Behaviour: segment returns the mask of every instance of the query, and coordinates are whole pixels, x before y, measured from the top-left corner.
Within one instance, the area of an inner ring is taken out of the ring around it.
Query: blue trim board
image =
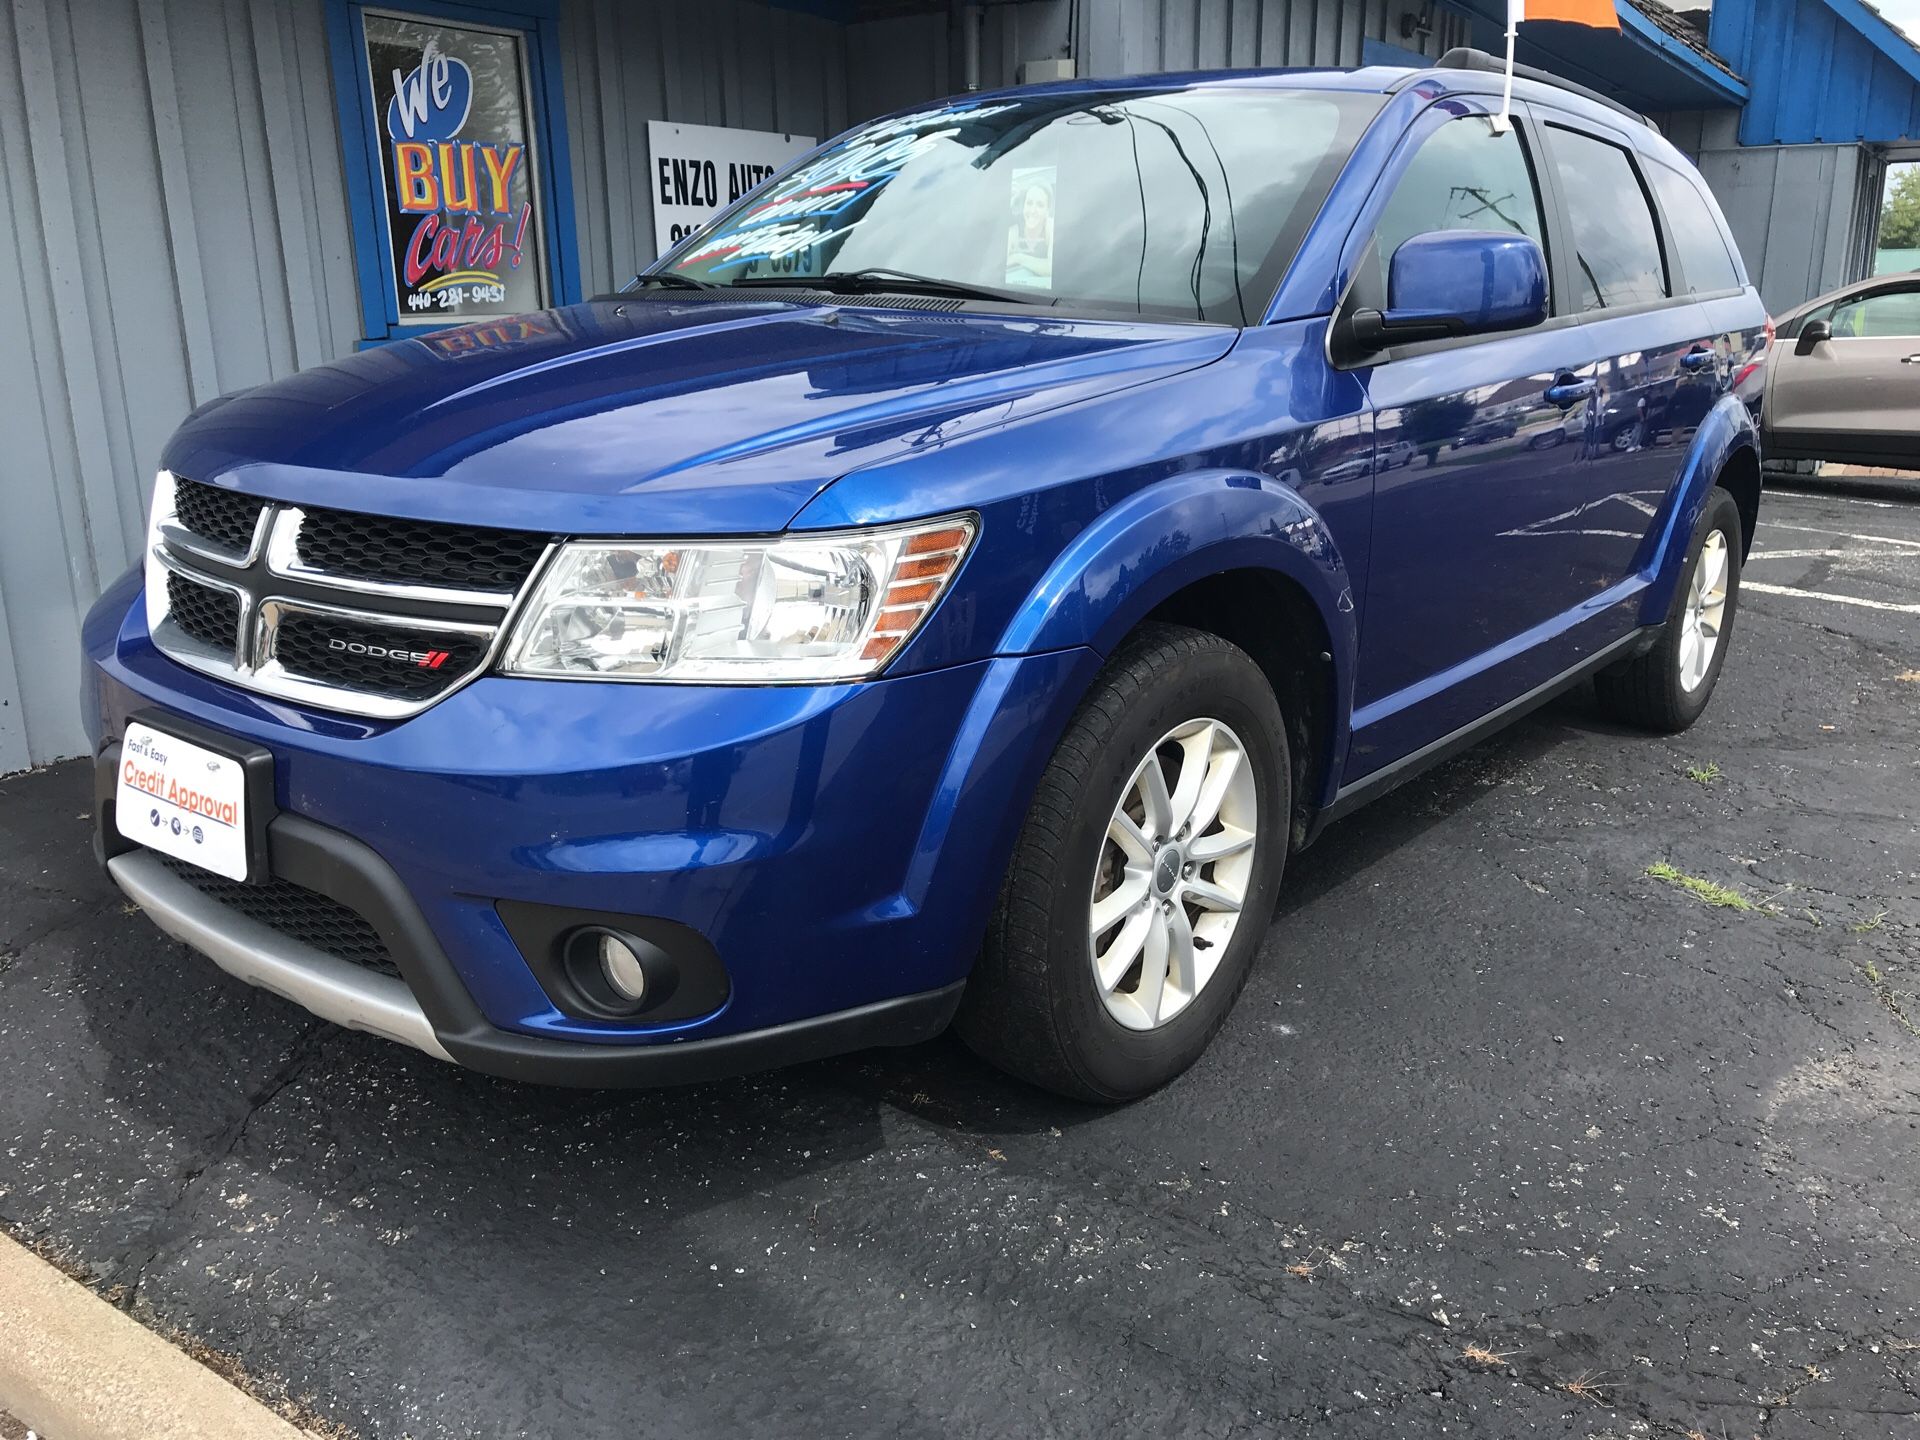
[[[571,304],[581,299],[581,279],[559,34],[559,0],[518,0],[497,4],[482,0],[459,4],[438,0],[401,0],[377,9],[522,31],[527,51],[533,131],[539,146],[539,196],[544,217],[548,293],[553,304]],[[385,186],[370,79],[366,71],[360,4],[352,0],[326,0],[326,18],[337,118],[353,236],[364,345],[420,333],[427,327],[400,325],[394,298],[393,262],[386,227]]]

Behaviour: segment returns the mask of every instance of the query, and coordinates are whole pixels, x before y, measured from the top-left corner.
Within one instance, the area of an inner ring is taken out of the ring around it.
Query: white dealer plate
[[[245,770],[240,762],[136,722],[128,725],[122,741],[115,804],[116,826],[126,838],[238,881],[247,879],[248,861]]]

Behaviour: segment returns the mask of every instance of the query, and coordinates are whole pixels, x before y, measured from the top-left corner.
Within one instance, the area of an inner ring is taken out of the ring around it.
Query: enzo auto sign
[[[385,204],[398,317],[439,324],[538,309],[544,301],[532,139],[525,84],[523,42],[515,33],[368,12],[364,18],[367,56],[386,185]]]
[[[650,122],[648,127],[655,228],[656,254],[662,254],[708,219],[816,144],[813,137],[696,125]]]

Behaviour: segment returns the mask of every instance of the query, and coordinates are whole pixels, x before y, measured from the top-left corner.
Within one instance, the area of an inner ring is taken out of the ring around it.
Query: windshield
[[[668,269],[675,276],[718,285],[826,281],[843,288],[936,289],[1034,307],[1177,317],[1242,325],[1258,321],[1337,172],[1383,97],[1332,91],[1202,90],[1168,93],[1080,93],[957,102],[876,123],[846,138],[695,233]]]

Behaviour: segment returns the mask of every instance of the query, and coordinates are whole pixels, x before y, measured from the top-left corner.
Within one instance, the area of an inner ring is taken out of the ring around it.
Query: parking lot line
[[[1768,530],[1783,530],[1845,538],[1866,542],[1920,550],[1920,540],[1915,540],[1834,530],[1825,528],[1791,524],[1779,521],[1770,520],[1766,522]]]
[[[1791,491],[1769,488],[1766,492],[1766,503],[1770,504],[1779,500],[1807,502],[1815,502],[1823,504],[1850,504],[1882,509],[1899,508],[1894,501],[1873,500],[1859,497]]]
[[[1742,578],[1741,589],[1765,594],[1800,597],[1890,612],[1920,614],[1920,604],[1898,603],[1762,583]]]

